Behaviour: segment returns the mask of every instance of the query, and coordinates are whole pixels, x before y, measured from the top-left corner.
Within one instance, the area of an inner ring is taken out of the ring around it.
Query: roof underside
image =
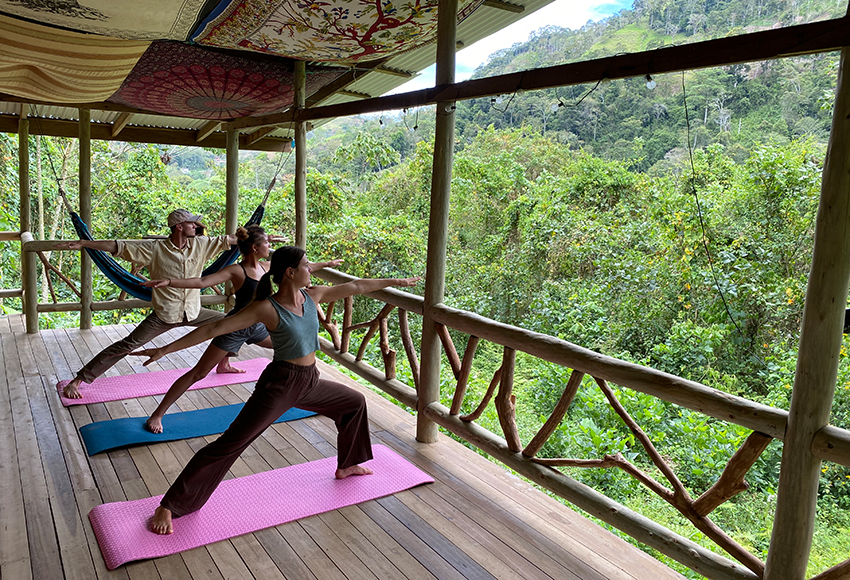
[[[436,0],[395,6],[385,0],[314,2],[239,0],[111,0],[109,11],[87,7],[73,0],[0,0],[0,131],[16,132],[23,105],[28,105],[30,133],[75,137],[80,108],[91,110],[91,138],[224,148],[225,136],[221,123],[286,112],[294,104],[294,62],[304,60],[307,77],[307,107],[333,105],[384,95],[413,78],[436,61]],[[524,0],[521,5],[500,0],[458,0],[458,48],[469,46],[548,4],[551,0]],[[244,129],[239,137],[241,149],[286,150],[294,134],[291,122],[274,126]]]

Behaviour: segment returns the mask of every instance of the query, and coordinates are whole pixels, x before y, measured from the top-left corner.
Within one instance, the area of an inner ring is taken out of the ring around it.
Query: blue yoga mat
[[[80,430],[89,456],[105,451],[134,445],[172,441],[221,433],[227,429],[244,405],[240,403],[220,407],[168,414],[164,416],[162,421],[164,432],[159,434],[150,433],[144,425],[147,418],[134,417],[96,422],[82,426]],[[275,423],[300,419],[317,414],[296,408],[292,408],[285,412]]]

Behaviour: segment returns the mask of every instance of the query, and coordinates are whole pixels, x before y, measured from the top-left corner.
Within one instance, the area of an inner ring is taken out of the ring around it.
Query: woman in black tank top
[[[235,305],[228,315],[233,316],[251,303],[259,280],[268,270],[271,241],[282,241],[283,237],[267,235],[262,227],[254,225],[247,228],[241,227],[235,231],[242,259],[239,263],[228,266],[213,274],[199,278],[155,280],[148,281],[143,285],[152,288],[170,286],[181,288],[204,288],[230,282],[234,290]],[[218,338],[209,345],[197,364],[178,379],[169,389],[156,409],[144,424],[153,433],[162,433],[162,418],[173,403],[195,383],[205,377],[215,366],[218,373],[242,373],[246,371],[231,365],[227,357],[236,355],[240,347],[246,343],[272,348],[272,344],[264,325],[259,324]],[[339,265],[340,260],[312,265],[314,270]]]

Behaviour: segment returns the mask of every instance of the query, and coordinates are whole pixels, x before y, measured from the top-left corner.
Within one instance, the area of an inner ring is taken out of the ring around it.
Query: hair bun
[[[242,241],[248,238],[248,230],[245,228],[240,226],[236,231],[235,234],[238,240]]]

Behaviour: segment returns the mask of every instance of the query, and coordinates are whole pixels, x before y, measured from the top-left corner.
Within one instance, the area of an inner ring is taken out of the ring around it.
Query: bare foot
[[[163,418],[152,415],[153,416],[149,417],[145,423],[145,427],[151,432],[156,434],[164,432],[163,431],[161,420]]]
[[[162,506],[158,506],[149,524],[152,532],[162,535],[173,534],[172,515],[170,510]]]
[[[79,390],[79,386],[81,382],[81,379],[74,377],[63,389],[63,396],[70,399],[79,399],[83,397]]]
[[[247,370],[237,368],[232,366],[229,361],[229,357],[224,357],[219,363],[216,369],[216,373],[245,373]]]
[[[356,465],[343,469],[337,469],[335,473],[335,478],[339,479],[343,479],[350,476],[359,475],[366,475],[373,474],[373,471],[371,469],[364,467],[360,465]]]

